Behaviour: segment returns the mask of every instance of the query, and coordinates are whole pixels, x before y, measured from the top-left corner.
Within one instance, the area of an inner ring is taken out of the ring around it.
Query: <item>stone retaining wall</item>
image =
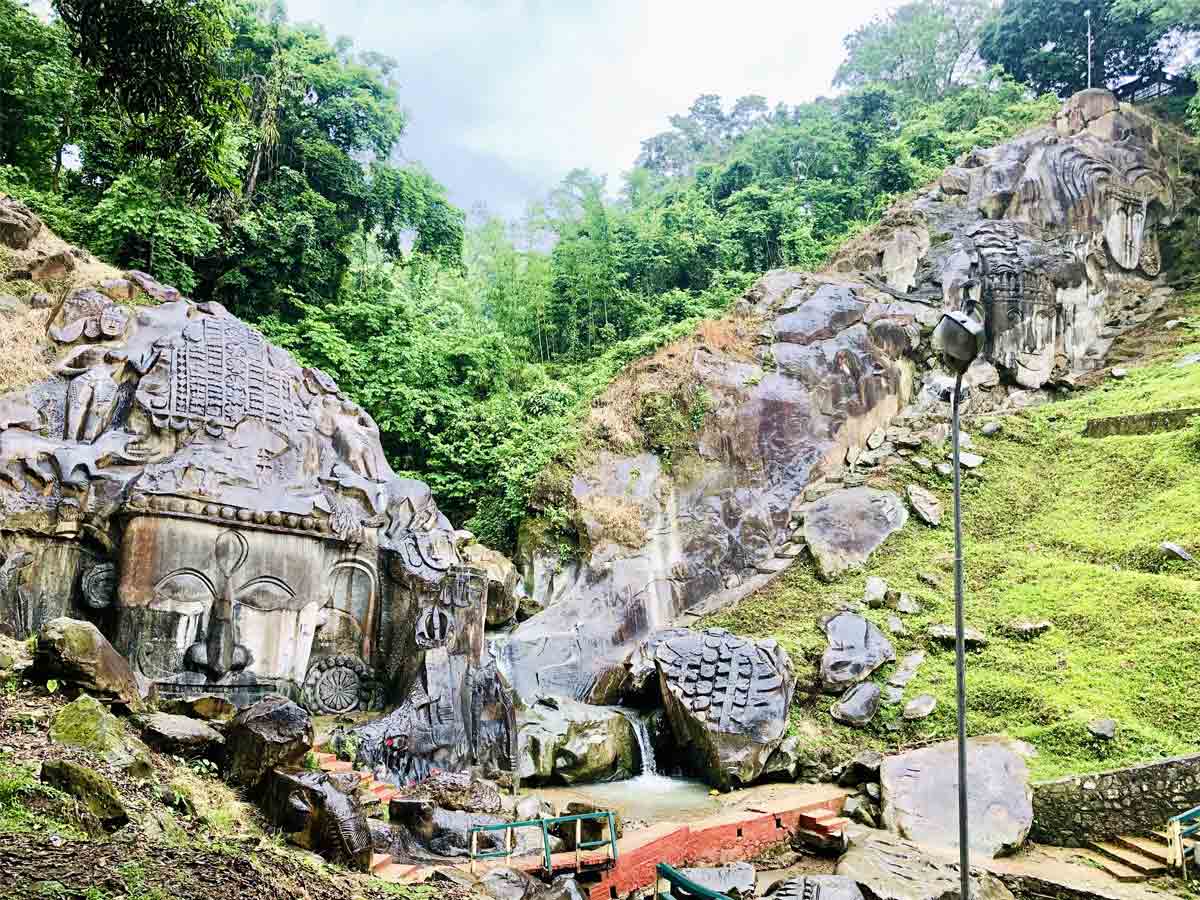
[[[1088,420],[1084,433],[1086,437],[1103,437],[1115,435],[1140,435],[1180,429],[1186,427],[1193,417],[1200,417],[1200,407],[1156,411]]]
[[[1030,839],[1040,843],[1063,846],[1081,846],[1085,841],[1162,828],[1169,817],[1200,804],[1200,759],[1198,755],[1161,760],[1129,768],[1087,775],[1072,776],[1033,784],[1034,820]]]

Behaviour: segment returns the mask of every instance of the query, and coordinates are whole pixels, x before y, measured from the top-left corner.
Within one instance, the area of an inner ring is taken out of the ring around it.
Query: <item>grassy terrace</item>
[[[1200,566],[1165,559],[1159,543],[1172,540],[1200,556],[1200,423],[1180,431],[1132,437],[1083,438],[1086,419],[1173,407],[1200,406],[1200,364],[1178,369],[1172,365],[1182,354],[1200,351],[1200,293],[1180,300],[1185,323],[1141,363],[1130,364],[1129,376],[1003,420],[1003,431],[989,439],[978,435],[978,422],[966,425],[986,463],[964,479],[967,621],[989,635],[991,645],[968,655],[969,732],[978,734],[1003,731],[1032,743],[1039,753],[1031,764],[1036,778],[1099,770],[1157,757],[1200,751]],[[841,600],[861,599],[867,575],[877,575],[920,601],[923,613],[903,618],[911,635],[893,639],[899,657],[921,647],[929,657],[904,697],[928,691],[939,699],[934,715],[917,724],[902,721],[899,707],[887,705],[866,732],[834,724],[828,713],[831,697],[799,698],[793,712],[793,728],[839,758],[856,747],[894,748],[954,736],[953,652],[924,639],[927,625],[953,622],[951,488],[949,479],[903,465],[873,483],[899,491],[916,481],[940,496],[947,512],[940,529],[929,528],[915,519],[879,551],[868,571],[827,586],[816,579],[811,562],[802,558],[769,587],[706,621],[747,635],[776,637],[792,655],[804,682],[826,645],[815,619]],[[1052,622],[1051,632],[1028,643],[1004,635],[1004,625],[1020,619]],[[1105,744],[1088,735],[1086,723],[1100,717],[1118,721],[1118,738]],[[866,615],[883,629],[890,610],[871,610]],[[917,573],[936,575],[940,589],[921,583]],[[886,678],[890,664],[874,676]]]

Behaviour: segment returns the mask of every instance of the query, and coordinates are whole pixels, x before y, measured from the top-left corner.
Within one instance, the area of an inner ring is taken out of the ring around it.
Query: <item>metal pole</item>
[[[1093,86],[1092,65],[1093,40],[1092,33],[1092,24],[1091,11],[1087,9],[1086,14],[1088,28],[1087,43],[1087,61],[1088,73],[1087,85],[1090,90]]]
[[[956,378],[952,404],[953,478],[955,563],[954,568],[955,595],[956,671],[958,758],[959,857],[962,900],[969,900],[970,894],[967,788],[965,660],[963,581],[963,550],[961,516],[960,428],[959,413],[963,376],[960,372]]]

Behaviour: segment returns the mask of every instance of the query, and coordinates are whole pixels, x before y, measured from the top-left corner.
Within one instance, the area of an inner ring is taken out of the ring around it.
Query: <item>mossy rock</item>
[[[92,769],[69,760],[62,759],[43,762],[40,777],[42,782],[67,794],[79,801],[99,822],[106,831],[116,831],[128,822],[128,813],[116,789],[106,777]]]
[[[122,723],[95,698],[84,694],[60,710],[51,722],[50,734],[53,742],[86,750],[93,753],[113,766],[127,771],[135,777],[148,777],[152,771],[147,748],[142,742],[126,733]]]

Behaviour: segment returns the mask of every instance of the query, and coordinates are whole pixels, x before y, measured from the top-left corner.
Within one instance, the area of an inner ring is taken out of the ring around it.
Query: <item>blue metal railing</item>
[[[656,900],[661,900],[664,896],[676,900],[729,900],[729,894],[720,892],[697,884],[666,863],[658,863],[656,867],[656,875],[658,879],[666,880],[669,885],[668,893],[664,895],[659,891],[656,882],[655,895]]]
[[[1181,870],[1186,881],[1187,878],[1187,856],[1185,847],[1183,843],[1184,839],[1200,832],[1200,807],[1196,807],[1170,818],[1167,825],[1168,845],[1171,866]]]
[[[548,875],[553,872],[550,845],[550,828],[562,824],[575,823],[575,867],[578,872],[582,865],[582,852],[608,846],[610,852],[609,861],[614,864],[618,858],[618,850],[615,820],[613,811],[603,811],[564,816],[476,826],[471,829],[470,856],[472,872],[477,860],[512,858],[514,851],[513,833],[517,828],[536,827],[540,829],[543,841],[544,867]],[[607,823],[607,837],[594,841],[582,841],[582,823],[589,820],[601,820]],[[478,837],[480,833],[504,831],[504,848],[499,850],[478,852]]]

